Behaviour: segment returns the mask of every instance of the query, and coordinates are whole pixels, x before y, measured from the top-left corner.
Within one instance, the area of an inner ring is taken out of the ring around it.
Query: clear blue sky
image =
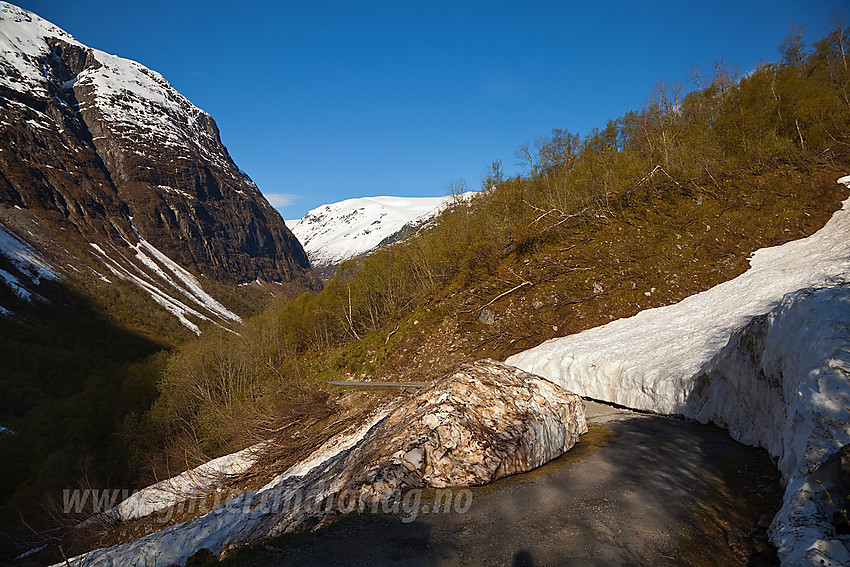
[[[500,159],[509,173],[516,170],[516,148],[559,127],[583,133],[644,104],[658,80],[687,82],[689,68],[700,67],[708,73],[717,59],[746,73],[760,62],[777,60],[777,48],[793,23],[801,24],[808,41],[822,37],[837,14],[849,25],[848,0],[620,1],[357,2],[309,1],[258,2],[21,0],[17,3],[53,22],[89,46],[135,60],[163,74],[183,94],[214,117],[232,157],[287,218],[296,218],[318,205],[351,197],[374,195],[432,196],[445,194],[448,182],[463,178],[475,190],[490,162]]]

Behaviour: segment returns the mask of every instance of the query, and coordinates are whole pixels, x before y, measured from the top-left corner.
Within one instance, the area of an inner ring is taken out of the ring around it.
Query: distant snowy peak
[[[302,244],[314,266],[319,268],[338,264],[343,261],[373,250],[381,244],[392,240],[406,227],[417,227],[437,215],[442,210],[456,197],[452,196],[436,197],[403,197],[380,196],[349,199],[321,206],[310,211],[302,219],[286,220],[287,224]],[[466,199],[473,193],[466,193],[459,198]]]

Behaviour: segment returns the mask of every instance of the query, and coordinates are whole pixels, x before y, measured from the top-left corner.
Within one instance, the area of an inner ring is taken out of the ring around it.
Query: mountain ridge
[[[215,120],[174,89],[163,76],[141,64],[82,45],[66,32],[30,12],[4,2],[0,4],[0,66],[4,70],[0,85],[0,137],[4,150],[0,155],[0,223],[48,257],[54,257],[71,278],[85,277],[99,284],[105,279],[89,272],[111,271],[115,276],[137,283],[147,295],[162,306],[162,295],[185,295],[151,258],[151,248],[183,269],[227,285],[255,282],[277,283],[293,292],[320,287],[301,246],[250,178],[236,166],[223,144]],[[131,275],[115,273],[119,264]],[[153,280],[140,285],[134,278]]]

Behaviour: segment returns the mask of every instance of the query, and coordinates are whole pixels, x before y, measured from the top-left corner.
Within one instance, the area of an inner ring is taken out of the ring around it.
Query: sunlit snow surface
[[[763,446],[780,459],[779,467],[788,486],[783,507],[770,529],[784,565],[850,565],[847,544],[819,514],[813,503],[824,496],[809,474],[850,439],[850,305],[850,199],[821,230],[810,237],[756,252],[750,260],[751,268],[741,276],[670,306],[650,310],[575,335],[551,340],[507,359],[507,363],[547,378],[580,395],[664,414],[680,414],[725,426],[734,437],[746,443]],[[850,186],[850,175],[838,181]]]
[[[127,243],[134,254],[135,259],[150,271],[143,270],[126,256],[121,248],[110,245],[109,253],[103,246],[93,243],[89,243],[96,255],[113,275],[133,283],[148,293],[155,302],[172,314],[186,327],[199,334],[201,329],[189,316],[204,321],[214,321],[213,317],[224,321],[241,322],[241,318],[204,291],[195,277],[136,233],[139,239],[139,243],[133,244]],[[181,298],[175,297],[175,290]],[[109,281],[101,276],[102,281]],[[187,304],[186,299],[194,306]]]
[[[308,255],[312,264],[321,266],[336,264],[372,250],[407,225],[416,226],[437,214],[457,197],[401,197],[379,196],[349,199],[321,206],[310,211],[301,219],[287,220],[286,224],[301,243]],[[456,198],[468,199],[472,193],[466,193]]]

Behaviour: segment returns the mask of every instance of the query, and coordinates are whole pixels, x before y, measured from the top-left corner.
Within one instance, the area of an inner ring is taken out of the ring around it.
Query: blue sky
[[[163,74],[183,94],[214,117],[232,157],[287,218],[296,218],[318,205],[351,197],[376,195],[443,196],[449,183],[463,178],[475,190],[490,162],[500,159],[508,172],[517,171],[516,147],[558,128],[583,133],[644,104],[657,81],[688,83],[689,68],[700,67],[707,74],[718,59],[744,73],[762,62],[778,59],[776,50],[793,22],[801,25],[808,41],[822,37],[837,14],[849,25],[847,0],[712,1],[480,2],[352,2],[312,1],[252,2],[37,0],[17,3],[58,25],[89,46],[135,60]]]

